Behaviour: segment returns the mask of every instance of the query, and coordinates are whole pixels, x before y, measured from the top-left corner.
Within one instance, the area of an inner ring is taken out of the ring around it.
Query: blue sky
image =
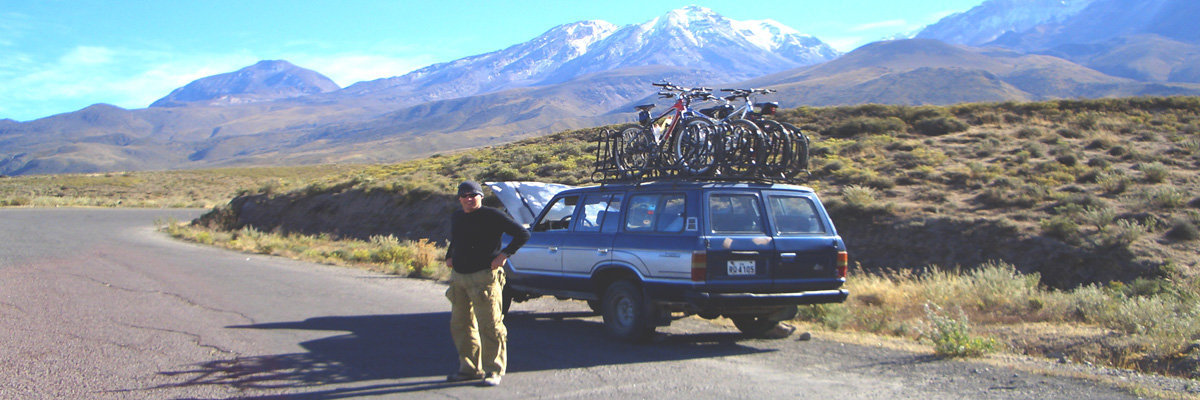
[[[640,23],[692,3],[736,20],[772,19],[820,39],[842,51],[900,33],[911,32],[954,12],[966,11],[983,0],[872,0],[854,1],[804,0],[683,1],[610,0],[574,1],[498,1],[238,0],[0,0],[0,119],[30,120],[101,103],[139,109],[195,79],[242,68],[263,59],[283,59],[324,74],[343,87],[359,81],[400,75],[423,66],[496,50],[534,38],[557,25],[594,18],[620,25]]]

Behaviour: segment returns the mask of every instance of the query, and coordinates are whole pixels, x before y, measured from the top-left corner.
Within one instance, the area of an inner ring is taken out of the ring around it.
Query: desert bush
[[[904,132],[907,128],[907,124],[898,118],[894,117],[883,118],[863,117],[855,117],[840,123],[824,131],[823,134],[829,136],[842,138],[873,134],[882,134]]]
[[[1024,139],[1028,139],[1032,138],[1039,137],[1043,134],[1042,130],[1036,127],[1029,126],[1025,126],[1017,130],[1016,135],[1019,138]]]
[[[1113,171],[1115,172],[1103,173],[1096,178],[1096,182],[1105,194],[1119,194],[1124,192],[1128,187],[1131,182],[1130,178],[1119,172]]]
[[[842,191],[843,199],[848,206],[860,210],[869,210],[875,206],[877,193],[875,189],[867,186],[853,185],[845,187]]]
[[[1188,241],[1200,239],[1200,229],[1198,229],[1195,223],[1188,219],[1177,217],[1171,221],[1172,226],[1166,235],[1169,238],[1180,241]]]
[[[853,316],[852,311],[844,304],[835,303],[831,304],[823,304],[807,306],[800,306],[797,319],[818,323],[831,329],[836,330],[843,328],[848,324]]]
[[[1187,192],[1183,189],[1176,187],[1171,187],[1161,186],[1140,192],[1140,197],[1143,204],[1147,207],[1153,209],[1172,209],[1181,207],[1186,203]]]
[[[1149,183],[1161,183],[1168,179],[1170,175],[1170,171],[1166,166],[1159,162],[1154,162],[1150,163],[1138,164],[1138,169],[1143,173],[1145,181]]]
[[[1149,230],[1146,226],[1136,221],[1127,219],[1120,219],[1106,229],[1100,231],[1098,242],[1101,246],[1112,247],[1126,247],[1144,236]]]
[[[940,136],[952,133],[965,131],[970,127],[966,123],[954,117],[937,117],[918,120],[913,125],[914,130],[918,133],[927,136]]]
[[[999,346],[994,340],[985,338],[976,337],[970,334],[970,323],[968,318],[961,309],[957,309],[957,315],[950,315],[939,306],[926,303],[925,308],[926,316],[925,325],[921,330],[921,336],[933,343],[936,356],[951,358],[958,357],[969,357],[978,356],[996,350]]]
[[[1117,214],[1116,210],[1110,207],[1101,205],[1102,206],[1095,206],[1087,207],[1080,217],[1086,222],[1097,228],[1097,230],[1104,230],[1115,221]]]
[[[1042,219],[1039,223],[1043,235],[1061,240],[1064,242],[1073,244],[1079,242],[1078,231],[1080,226],[1070,216],[1062,215],[1057,215],[1046,219]]]

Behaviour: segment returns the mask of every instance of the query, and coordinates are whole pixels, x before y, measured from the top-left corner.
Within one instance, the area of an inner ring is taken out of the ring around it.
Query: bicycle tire
[[[618,171],[624,178],[638,178],[646,173],[655,148],[652,133],[640,126],[631,126],[622,130],[618,139],[618,145],[614,152]]]
[[[787,172],[789,176],[799,176],[802,174],[807,174],[809,169],[810,153],[810,139],[801,129],[789,123],[783,122],[779,122],[788,132],[791,140],[792,158]]]
[[[714,124],[707,119],[692,117],[681,121],[681,126],[672,136],[672,151],[677,169],[680,173],[690,175],[699,175],[708,172],[715,162],[713,140],[716,136],[713,130]]]
[[[729,169],[743,178],[757,178],[759,171],[767,160],[768,151],[762,132],[754,123],[744,119],[735,119],[726,122],[730,128],[728,139],[734,141],[734,145],[726,147],[736,150],[734,154],[727,160]]]
[[[792,161],[793,153],[792,145],[790,135],[782,125],[775,121],[767,119],[759,119],[754,121],[760,128],[767,143],[768,150],[767,160],[759,172],[766,177],[781,177],[785,174],[787,174]]]

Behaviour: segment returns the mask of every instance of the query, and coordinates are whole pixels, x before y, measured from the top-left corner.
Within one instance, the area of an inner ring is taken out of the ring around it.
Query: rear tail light
[[[848,253],[845,251],[840,251],[837,253],[836,266],[836,272],[837,278],[844,278],[847,276],[848,264]]]
[[[707,255],[705,251],[695,251],[692,253],[691,264],[691,280],[693,281],[702,282],[707,280]]]

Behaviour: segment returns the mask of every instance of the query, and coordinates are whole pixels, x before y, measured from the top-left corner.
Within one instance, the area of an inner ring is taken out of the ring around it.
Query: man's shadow
[[[314,317],[301,321],[234,326],[229,328],[279,330],[317,330],[343,333],[299,344],[308,352],[243,357],[206,362],[181,370],[160,373],[182,380],[172,386],[218,385],[252,392],[256,389],[315,390],[297,395],[307,398],[329,399],[433,389],[455,385],[444,383],[444,376],[458,367],[449,329],[449,312],[411,314]],[[508,369],[510,373],[680,360],[750,354],[768,351],[739,344],[740,334],[734,332],[670,335],[661,335],[652,344],[631,344],[607,338],[599,321],[581,319],[594,314],[580,312],[534,314],[514,312],[506,321],[508,332]],[[345,389],[345,384],[381,380],[400,380],[427,377],[420,381]],[[338,389],[322,389],[322,385],[338,385]]]

